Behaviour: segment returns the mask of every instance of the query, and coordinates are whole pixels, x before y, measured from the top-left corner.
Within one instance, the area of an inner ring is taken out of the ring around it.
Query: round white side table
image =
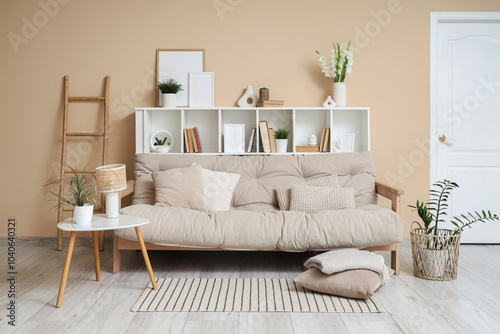
[[[99,259],[98,236],[98,231],[112,230],[128,228],[135,228],[138,240],[140,244],[145,263],[148,271],[153,288],[153,290],[157,290],[157,286],[147,252],[140,228],[140,226],[150,223],[146,218],[125,215],[121,215],[117,218],[109,219],[102,214],[94,215],[90,225],[80,226],[73,223],[73,218],[69,218],[61,222],[57,226],[59,230],[71,232],[66,258],[60,285],[56,306],[61,307],[65,287],[70,265],[72,255],[76,236],[76,232],[92,232],[94,255],[96,277],[96,281],[100,281],[100,268]]]

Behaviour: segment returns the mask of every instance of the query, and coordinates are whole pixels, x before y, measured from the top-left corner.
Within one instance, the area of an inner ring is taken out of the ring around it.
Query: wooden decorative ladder
[[[68,170],[66,165],[67,137],[102,137],[103,141],[102,160],[100,165],[107,165],[108,145],[109,111],[109,102],[110,76],[105,76],[105,91],[104,96],[92,97],[78,97],[69,96],[69,76],[64,76],[64,109],[63,120],[62,147],[60,176],[61,181],[65,177],[65,173],[72,172],[72,170]],[[67,131],[69,103],[74,102],[87,102],[85,101],[98,102],[104,102],[104,128],[102,133],[69,132]],[[57,250],[62,251],[63,232],[61,230],[57,229]],[[72,208],[64,208],[59,204],[58,215],[58,222],[62,221],[64,211],[72,211]],[[101,232],[99,238],[99,247],[102,251],[104,247],[104,233]],[[101,209],[94,209],[97,211],[103,212],[105,195],[101,194]],[[61,198],[64,194],[64,186],[62,183],[58,191]],[[95,173],[95,170],[76,170],[77,172],[88,173]]]

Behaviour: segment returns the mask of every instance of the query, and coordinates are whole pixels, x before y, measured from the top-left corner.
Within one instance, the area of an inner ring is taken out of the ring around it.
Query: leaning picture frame
[[[188,74],[192,72],[204,72],[205,68],[205,49],[156,49],[156,82],[161,82],[172,78],[182,85],[183,91],[178,92],[176,98],[177,102],[177,106],[184,107],[188,107],[188,83],[189,81]],[[157,106],[161,106],[161,95],[156,87],[156,96]]]
[[[245,153],[245,124],[224,124],[224,153]]]
[[[201,73],[189,73],[188,99],[188,103],[189,107],[214,107],[214,72],[203,72]]]
[[[341,136],[340,151],[341,152],[354,152],[354,146],[355,134],[344,134]]]

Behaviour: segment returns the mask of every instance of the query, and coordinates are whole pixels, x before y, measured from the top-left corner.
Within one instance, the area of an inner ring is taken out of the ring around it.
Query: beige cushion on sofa
[[[240,175],[231,173],[213,171],[203,168],[202,169],[202,174],[203,192],[207,202],[207,210],[211,212],[223,211],[230,210],[230,208],[234,190],[240,178]]]
[[[136,204],[121,209],[122,214],[148,218],[151,222],[141,227],[144,240],[151,243],[195,247],[256,250],[270,250],[278,248],[284,251],[329,250],[339,248],[364,248],[370,246],[387,245],[402,241],[403,227],[400,216],[388,208],[377,205],[364,206],[355,210],[345,210],[327,211],[311,214],[290,211],[256,212],[241,209],[212,213],[172,207],[157,207],[145,204]],[[114,234],[127,239],[136,240],[135,229],[116,229]]]
[[[299,185],[306,185],[320,187],[326,187],[339,188],[339,183],[337,175],[330,175],[328,176],[314,179],[294,184],[283,186],[276,189],[276,192],[280,210],[285,211],[290,210],[290,191],[292,186]]]
[[[155,206],[166,207],[164,206],[186,208],[203,211],[207,211],[207,203],[203,193],[202,172],[202,167],[198,164],[183,168],[177,168],[161,172],[153,173],[153,179],[155,190],[156,201]]]
[[[324,274],[318,268],[311,268],[297,276],[294,280],[294,282],[310,290],[350,298],[362,298],[364,299],[372,297],[374,293],[380,286],[380,275],[373,271],[364,269],[350,270],[345,271],[329,275]]]
[[[355,209],[355,202],[354,198],[356,191],[354,188],[342,188],[318,187],[303,185],[293,185],[290,191],[290,211],[300,211],[310,213],[315,213],[328,210],[336,210]]]

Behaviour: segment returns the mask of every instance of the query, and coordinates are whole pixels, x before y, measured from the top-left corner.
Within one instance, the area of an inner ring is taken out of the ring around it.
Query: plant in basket
[[[416,205],[408,205],[416,210],[423,223],[423,227],[416,221],[412,222],[411,238],[413,261],[414,275],[421,278],[437,280],[447,280],[456,279],[458,262],[460,238],[462,231],[467,227],[471,228],[471,225],[477,223],[498,220],[498,216],[489,211],[471,212],[457,216],[454,216],[448,221],[456,227],[452,230],[439,228],[439,224],[444,223],[448,208],[448,199],[451,191],[459,187],[457,183],[445,179],[434,184],[435,189],[430,189],[429,194],[430,199],[427,203],[417,200]],[[418,228],[413,229],[414,224],[418,224]]]

